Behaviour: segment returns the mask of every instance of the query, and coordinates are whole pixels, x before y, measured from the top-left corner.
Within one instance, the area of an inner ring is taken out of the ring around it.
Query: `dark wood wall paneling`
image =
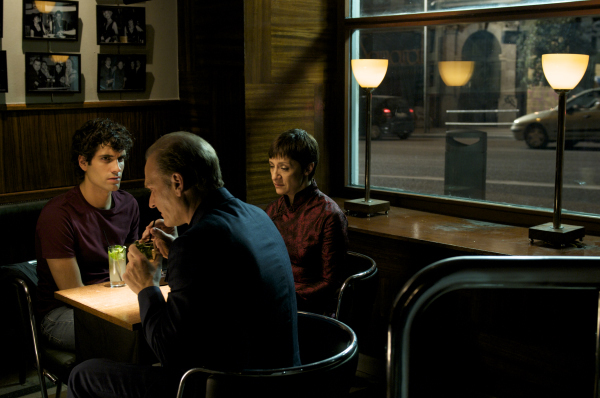
[[[193,132],[207,140],[216,150],[220,160],[225,185],[233,195],[243,200],[246,198],[245,135],[244,94],[244,0],[225,0],[217,2],[211,2],[188,0],[178,0],[179,72],[182,129]]]
[[[379,273],[379,284],[375,301],[373,316],[370,324],[371,340],[363,344],[365,351],[375,356],[383,356],[386,344],[389,315],[394,301],[404,285],[416,272],[437,261],[454,256],[464,255],[464,252],[447,248],[436,247],[426,242],[407,242],[355,231],[349,231],[350,250],[364,254],[372,258],[376,261]]]
[[[328,114],[329,103],[334,95],[334,79],[337,32],[337,2],[329,0],[285,1],[257,0],[245,2],[245,40],[246,54],[245,71],[247,159],[247,200],[252,203],[263,204],[277,198],[268,171],[267,151],[272,141],[282,132],[291,128],[304,128],[318,140],[322,156],[315,175],[318,185],[325,193],[329,193],[330,178],[328,156],[328,141],[325,136],[336,126],[335,119]]]
[[[321,147],[322,157],[316,175],[320,187],[327,193],[329,185],[328,142],[325,132],[337,125],[332,117],[327,116],[328,101],[334,96],[333,84],[336,65],[337,13],[338,2],[331,0],[284,1],[262,0],[233,0],[209,3],[190,0],[178,0],[180,98],[182,127],[207,139],[215,148],[219,156],[226,186],[236,196],[251,203],[262,204],[277,198],[268,174],[267,151],[270,144],[279,133],[290,128],[303,128],[315,136]]]
[[[8,106],[0,114],[0,203],[54,196],[63,190],[75,185],[77,181],[70,160],[71,137],[76,130],[87,121],[99,117],[107,117],[126,126],[134,136],[134,147],[126,164],[123,182],[124,186],[142,186],[144,177],[145,151],[159,136],[169,132],[178,130],[180,125],[177,112],[178,101],[144,101],[140,103],[128,102],[110,102],[99,104],[48,105],[31,107],[23,106]]]

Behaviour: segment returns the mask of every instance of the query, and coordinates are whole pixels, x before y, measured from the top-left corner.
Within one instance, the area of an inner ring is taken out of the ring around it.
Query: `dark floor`
[[[26,381],[23,385],[19,384],[18,372],[16,370],[12,371],[3,371],[0,375],[0,398],[14,398],[18,397],[29,398],[41,398],[41,394],[37,370],[32,367],[32,368],[28,370]],[[52,386],[48,380],[47,382],[49,398],[54,398],[56,388]],[[67,397],[63,387],[62,397]]]
[[[350,398],[385,398],[385,365],[383,360],[360,354],[358,368],[353,386],[350,392]],[[30,398],[41,398],[41,393],[39,390],[39,380],[35,369],[32,365],[28,372],[25,384],[20,385],[18,379],[18,372],[16,369],[12,370],[0,370],[0,398],[15,398],[19,397]],[[49,394],[49,398],[55,398],[55,386],[48,390]],[[66,391],[64,386],[60,397],[66,397]]]
[[[385,362],[383,359],[379,359],[366,355],[360,354],[359,357],[358,369],[356,375],[355,381],[350,392],[350,398],[385,398],[386,394],[385,373]]]

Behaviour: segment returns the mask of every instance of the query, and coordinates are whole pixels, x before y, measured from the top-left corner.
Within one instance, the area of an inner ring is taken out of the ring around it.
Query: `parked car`
[[[600,87],[583,91],[568,99],[566,103],[566,112],[565,147],[570,148],[582,141],[600,142]],[[557,136],[557,127],[558,107],[549,110],[536,112],[522,116],[514,120],[511,130],[516,140],[524,140],[529,147],[535,149],[543,149],[551,142],[556,142]]]
[[[403,97],[396,96],[374,95],[372,98],[372,117],[371,138],[375,140],[379,139],[383,136],[395,135],[402,139],[407,139],[415,129],[415,116],[414,109],[409,106],[407,101]],[[359,128],[360,134],[364,138],[365,132],[365,127],[363,111],[361,114],[361,120]],[[365,104],[361,109],[364,109]]]

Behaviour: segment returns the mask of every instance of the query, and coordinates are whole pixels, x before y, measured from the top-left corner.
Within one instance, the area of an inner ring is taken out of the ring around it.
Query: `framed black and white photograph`
[[[6,51],[0,51],[0,93],[4,93],[8,92],[8,87],[7,66],[7,55]]]
[[[79,13],[79,3],[76,1],[54,1],[32,0],[23,0],[23,40],[46,40],[77,41],[79,36],[79,27],[78,23]]]
[[[104,92],[127,91],[146,91],[146,54],[123,55],[117,54],[98,54],[98,71],[97,92]]]
[[[97,31],[97,44],[101,44],[140,45],[144,45],[146,41],[146,32],[145,7],[129,7],[107,6],[96,5]]]
[[[56,93],[60,92],[77,93],[81,92],[81,54],[44,53],[39,53],[27,52],[25,55],[26,93],[41,92],[45,92]]]
[[[121,38],[121,44],[143,45],[146,41],[146,28],[145,7],[122,7],[120,10],[121,19],[123,28]]]

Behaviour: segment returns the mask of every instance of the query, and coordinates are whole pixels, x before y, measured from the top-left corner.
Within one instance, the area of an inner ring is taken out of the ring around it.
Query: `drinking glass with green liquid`
[[[122,277],[126,269],[126,247],[119,245],[113,245],[108,247],[109,270],[110,282],[110,287],[120,287],[125,286],[125,282],[124,282]]]

